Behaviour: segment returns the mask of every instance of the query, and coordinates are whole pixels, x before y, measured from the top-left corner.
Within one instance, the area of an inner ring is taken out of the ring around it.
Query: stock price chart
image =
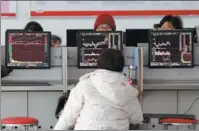
[[[150,31],[149,34],[149,67],[157,67],[155,68],[162,67],[171,67],[169,68],[176,67],[192,67],[193,65],[193,48],[192,50],[193,45],[192,41],[193,39],[192,35],[193,35],[191,31],[185,30],[160,30],[158,31]]]
[[[120,50],[122,49],[122,32],[96,32],[90,31],[92,32],[79,32],[78,35],[77,39],[78,43],[78,67],[81,68],[89,68],[93,67],[93,68],[97,66],[97,61],[98,57],[103,50],[109,48],[114,48]]]
[[[8,31],[7,36],[6,51],[7,61],[6,63],[8,67],[17,68],[49,68],[49,57],[50,59],[49,52],[50,47],[49,38],[50,34],[48,33],[24,33],[26,32],[10,33]]]

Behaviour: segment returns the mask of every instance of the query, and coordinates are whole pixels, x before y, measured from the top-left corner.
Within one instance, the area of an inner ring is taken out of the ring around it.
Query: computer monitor
[[[137,47],[138,45],[138,43],[148,43],[148,33],[149,29],[126,29],[125,38],[126,36],[126,46],[130,46]]]
[[[24,32],[24,30],[20,29],[8,29],[5,31],[13,31],[20,32]]]
[[[49,69],[50,67],[50,51],[51,37],[51,33],[49,32],[27,32],[12,30],[7,30],[6,33],[6,42],[5,55],[6,57],[5,64],[8,68],[17,69]]]
[[[105,49],[110,48],[114,48],[120,50],[122,50],[122,31],[107,32],[103,32],[89,31],[91,32],[85,31],[81,31],[83,32],[79,32],[77,36],[78,48],[78,67],[81,68],[96,68],[97,66],[97,60],[100,53]]]
[[[77,47],[77,40],[76,42],[77,33],[80,31],[94,31],[91,29],[69,29],[66,31],[66,35],[67,47]]]
[[[188,68],[193,67],[193,30],[186,30],[182,29],[184,30],[150,30],[149,33],[149,68],[178,68],[183,67]]]

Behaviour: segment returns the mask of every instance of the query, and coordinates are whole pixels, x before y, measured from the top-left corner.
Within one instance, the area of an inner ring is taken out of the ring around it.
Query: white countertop
[[[8,81],[18,81],[16,82],[23,81],[31,81],[48,82],[55,82],[60,81],[58,82],[62,81],[62,68],[60,67],[53,67],[49,69],[16,69],[12,71],[9,75],[1,79],[3,81],[1,82]]]

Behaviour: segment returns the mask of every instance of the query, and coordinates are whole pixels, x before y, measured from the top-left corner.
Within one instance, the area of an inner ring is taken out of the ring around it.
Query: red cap
[[[96,20],[94,25],[94,29],[95,31],[97,27],[102,24],[106,24],[112,27],[113,30],[116,30],[116,27],[114,19],[111,15],[107,14],[101,14],[103,15],[99,15]]]

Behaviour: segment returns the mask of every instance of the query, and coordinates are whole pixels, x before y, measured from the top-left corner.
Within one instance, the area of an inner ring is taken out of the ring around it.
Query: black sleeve
[[[70,92],[71,91],[67,91],[67,93],[65,93],[61,96],[59,97],[58,102],[55,113],[55,117],[58,119],[60,114],[59,114],[63,109],[68,99]]]
[[[1,78],[2,78],[9,75],[10,72],[12,72],[12,69],[9,69],[2,65],[1,66]]]

